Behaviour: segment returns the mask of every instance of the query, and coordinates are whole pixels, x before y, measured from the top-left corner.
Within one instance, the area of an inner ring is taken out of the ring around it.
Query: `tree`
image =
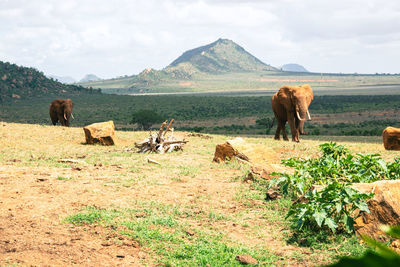
[[[256,125],[257,125],[261,126],[266,127],[266,134],[270,134],[269,133],[274,124],[275,119],[273,118],[263,118],[256,120]]]
[[[132,114],[133,118],[132,117],[131,123],[136,123],[141,126],[142,130],[146,130],[150,129],[151,125],[155,123],[159,123],[163,121],[163,117],[154,111],[152,110],[140,110]]]

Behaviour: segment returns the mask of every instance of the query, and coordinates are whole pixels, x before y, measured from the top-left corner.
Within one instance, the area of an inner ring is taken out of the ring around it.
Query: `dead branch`
[[[135,147],[139,149],[138,153],[147,153],[145,152],[151,153],[153,152],[162,154],[163,153],[174,151],[181,150],[183,149],[183,145],[189,141],[181,140],[176,140],[173,134],[174,129],[171,127],[174,120],[172,119],[168,124],[168,120],[164,121],[161,125],[159,130],[157,134],[154,134],[150,131],[149,137],[140,142],[135,142]],[[168,131],[171,131],[171,134],[167,140],[165,136]],[[168,125],[164,131],[164,129],[167,124]]]

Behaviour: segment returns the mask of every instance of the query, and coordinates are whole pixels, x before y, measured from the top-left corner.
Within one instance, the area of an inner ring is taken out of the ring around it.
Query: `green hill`
[[[9,63],[0,61],[0,102],[7,101],[11,99],[22,99],[32,97],[40,97],[47,96],[62,97],[85,94],[95,93],[99,93],[99,90],[88,89],[84,87],[75,85],[69,85],[63,84],[53,79],[49,79],[41,72],[33,68],[24,67]]]
[[[277,69],[264,63],[249,53],[243,48],[231,40],[225,39],[218,39],[218,40],[210,44],[193,49],[185,52],[163,70],[167,72],[172,72],[178,69],[191,72],[201,71],[200,72],[215,74],[217,73],[236,72],[267,71],[276,71]]]

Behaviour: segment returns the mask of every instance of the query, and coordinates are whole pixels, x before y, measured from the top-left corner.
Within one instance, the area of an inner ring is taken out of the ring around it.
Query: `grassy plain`
[[[178,79],[163,75],[155,81],[151,79],[140,85],[135,84],[138,78],[137,76],[132,76],[87,83],[81,84],[88,87],[99,88],[105,93],[129,94],[134,93],[210,93],[215,92],[224,93],[275,91],[283,85],[296,85],[308,83],[313,88],[324,88],[324,90],[346,88],[353,88],[369,86],[376,86],[389,85],[400,86],[400,75],[373,75],[351,74],[301,73],[263,71],[265,72],[251,72],[216,74],[196,74],[189,79]]]
[[[294,237],[288,222],[284,219],[290,200],[265,201],[266,186],[264,179],[257,179],[252,183],[242,182],[249,170],[248,166],[233,162],[222,164],[211,163],[216,145],[230,138],[222,135],[211,135],[211,139],[189,136],[184,132],[175,132],[176,136],[189,140],[183,151],[160,155],[137,154],[126,149],[147,136],[148,132],[116,132],[116,145],[111,147],[84,145],[84,134],[81,128],[69,128],[32,124],[4,123],[0,124],[0,238],[0,265],[104,265],[151,265],[160,264],[176,266],[241,266],[234,258],[239,254],[250,254],[259,261],[260,266],[289,265],[295,266],[318,265],[332,262],[342,255],[360,255],[365,249],[355,237],[340,235],[332,237],[310,237],[305,240]],[[318,155],[318,144],[329,141],[337,141],[349,148],[352,152],[369,153],[380,153],[386,161],[399,156],[399,152],[385,151],[379,137],[307,137],[299,143],[273,141],[271,136],[255,136],[246,138],[249,143],[265,145],[273,149],[277,155],[271,163],[279,164],[281,159],[294,156],[313,157]],[[160,165],[146,163],[148,158],[158,161]]]

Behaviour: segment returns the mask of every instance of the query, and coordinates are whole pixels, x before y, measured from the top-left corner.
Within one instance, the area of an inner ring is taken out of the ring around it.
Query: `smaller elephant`
[[[50,108],[49,112],[52,122],[53,125],[56,125],[58,121],[60,122],[62,126],[67,126],[67,128],[70,124],[70,118],[74,119],[74,117],[72,113],[73,105],[74,105],[71,99],[56,99],[50,104]]]
[[[285,128],[286,121],[289,123],[292,135],[292,141],[299,142],[299,134],[304,134],[304,123],[307,118],[311,121],[311,118],[308,109],[309,106],[314,97],[311,87],[307,84],[297,87],[299,86],[284,86],[277,91],[272,98],[272,107],[276,120],[277,118],[278,126],[274,138],[279,141],[280,137],[281,130],[283,135],[284,140],[288,140],[287,134]]]

